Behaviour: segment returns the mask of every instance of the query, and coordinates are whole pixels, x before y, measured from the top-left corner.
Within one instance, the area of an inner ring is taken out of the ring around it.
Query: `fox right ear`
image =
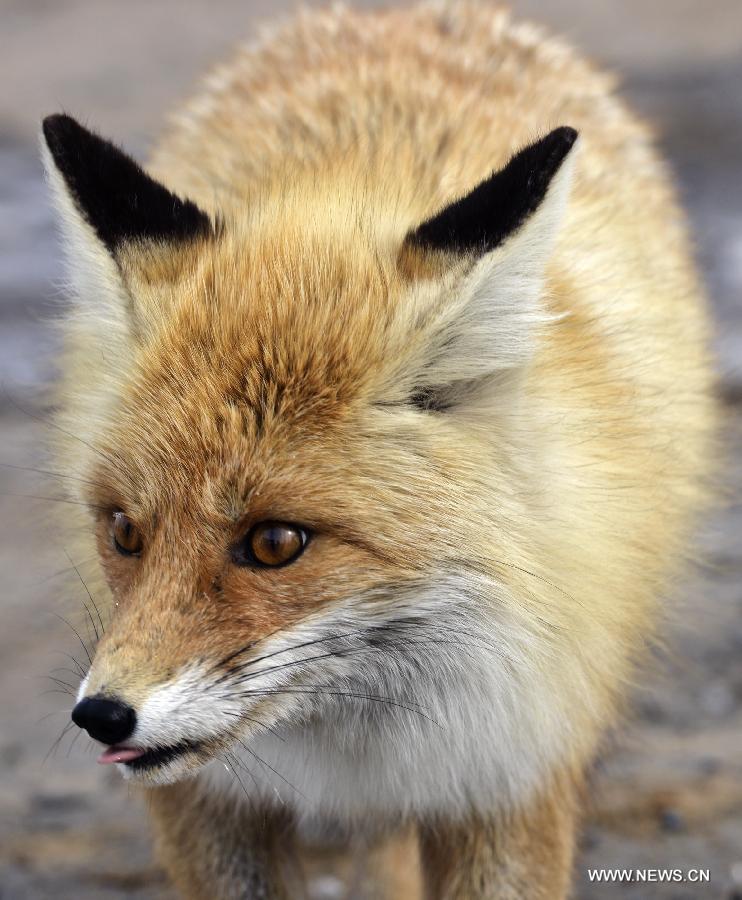
[[[151,177],[129,156],[110,142],[89,131],[68,115],[59,114],[47,117],[43,122],[43,135],[48,152],[47,167],[57,188],[61,188],[77,212],[93,230],[106,248],[114,255],[126,242],[147,241],[179,241],[211,236],[212,227],[209,217],[190,201],[181,199]]]
[[[128,276],[139,261],[138,251],[211,237],[214,231],[210,218],[192,202],[178,197],[150,176],[129,156],[110,142],[93,133],[68,115],[52,115],[43,120],[41,149],[48,180],[52,188],[66,244],[70,282],[77,296],[79,309],[104,342],[109,345],[119,339],[124,340],[140,326],[134,319],[123,263],[125,257]]]

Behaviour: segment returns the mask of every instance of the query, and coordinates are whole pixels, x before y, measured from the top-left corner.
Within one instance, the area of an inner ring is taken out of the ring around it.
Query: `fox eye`
[[[298,525],[273,521],[265,521],[253,526],[242,541],[233,548],[232,557],[235,564],[242,566],[268,567],[275,568],[286,565],[296,560],[302,553],[308,541],[308,532]]]
[[[112,532],[114,544],[117,551],[123,555],[136,555],[140,553],[143,547],[143,540],[140,532],[130,519],[121,511],[113,512],[113,519]]]

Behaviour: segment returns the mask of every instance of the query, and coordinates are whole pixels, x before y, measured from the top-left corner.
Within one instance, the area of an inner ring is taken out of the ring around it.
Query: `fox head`
[[[78,477],[111,597],[111,616],[72,714],[129,777],[154,783],[175,780],[260,731],[332,715],[340,707],[354,715],[391,716],[402,730],[451,716],[442,685],[460,678],[468,691],[483,690],[484,670],[497,670],[508,685],[501,702],[517,703],[519,678],[525,691],[527,620],[506,619],[500,600],[509,593],[507,571],[493,569],[494,561],[520,557],[521,450],[513,423],[523,399],[523,380],[550,315],[543,295],[545,274],[565,205],[576,132],[562,127],[526,147],[490,176],[453,199],[440,184],[388,186],[336,168],[324,178],[297,170],[267,182],[242,200],[225,197],[208,210],[170,192],[119,149],[62,114],[44,120],[43,154],[68,243],[73,302],[67,319],[60,425],[68,436],[64,461]],[[510,637],[486,650],[498,615]]]

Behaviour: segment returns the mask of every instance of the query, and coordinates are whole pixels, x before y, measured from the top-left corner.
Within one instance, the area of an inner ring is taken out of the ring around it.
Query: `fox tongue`
[[[129,762],[138,758],[144,755],[145,751],[141,749],[121,747],[113,747],[106,749],[97,760],[98,763],[103,765],[108,764]]]

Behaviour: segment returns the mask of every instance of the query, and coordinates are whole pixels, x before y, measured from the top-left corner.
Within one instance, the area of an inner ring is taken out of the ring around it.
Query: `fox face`
[[[45,120],[44,156],[69,240],[74,303],[67,326],[67,361],[61,421],[68,435],[67,460],[79,475],[112,601],[112,618],[79,693],[73,719],[106,746],[101,761],[117,763],[125,777],[153,784],[179,779],[244,742],[262,741],[275,729],[308,729],[318,722],[351,735],[411,735],[437,749],[441,721],[461,720],[457,733],[444,738],[466,758],[472,714],[452,697],[474,693],[501,710],[498,746],[514,749],[518,727],[511,708],[538,679],[528,655],[532,621],[512,614],[510,575],[493,562],[510,558],[517,541],[519,454],[509,436],[521,378],[549,316],[541,298],[544,273],[566,201],[575,133],[564,127],[528,147],[469,193],[431,212],[424,197],[378,213],[378,201],[351,177],[330,190],[298,174],[289,188],[267,193],[251,208],[205,212],[153,180],[125,154],[64,115]],[[531,742],[546,753],[549,741]]]

